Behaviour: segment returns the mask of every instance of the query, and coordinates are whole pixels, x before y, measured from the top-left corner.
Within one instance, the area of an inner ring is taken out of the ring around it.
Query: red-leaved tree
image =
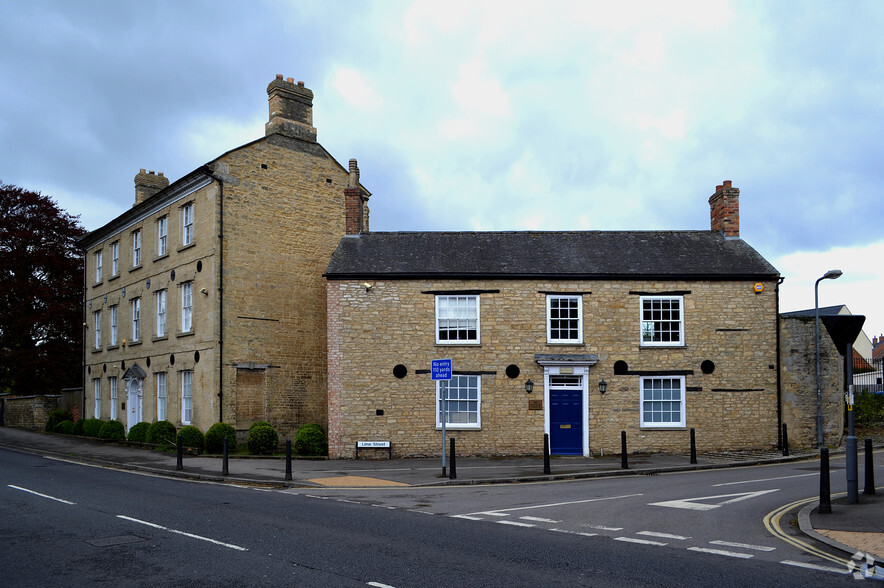
[[[81,385],[82,294],[83,290],[82,255],[76,245],[76,239],[86,233],[76,217],[62,210],[50,197],[12,185],[0,184],[0,392],[19,394],[59,393],[59,389]]]

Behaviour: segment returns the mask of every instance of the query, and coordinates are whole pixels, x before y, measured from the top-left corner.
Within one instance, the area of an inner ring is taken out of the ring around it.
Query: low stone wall
[[[61,397],[60,395],[37,395],[33,396],[10,396],[0,397],[0,400],[4,426],[31,431],[43,431],[48,418],[49,412],[58,408]]]

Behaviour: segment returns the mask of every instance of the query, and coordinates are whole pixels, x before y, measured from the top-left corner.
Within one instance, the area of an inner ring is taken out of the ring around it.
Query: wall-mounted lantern
[[[534,384],[529,378],[525,383],[525,387],[526,393],[530,394],[533,390]]]
[[[600,394],[605,394],[607,389],[607,382],[603,379],[599,381],[598,385]]]

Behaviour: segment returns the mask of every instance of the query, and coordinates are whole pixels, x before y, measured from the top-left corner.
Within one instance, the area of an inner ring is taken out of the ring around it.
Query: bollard
[[[782,456],[790,456],[789,450],[788,433],[787,424],[783,422],[782,427],[782,435],[783,451]]]
[[[831,505],[830,488],[829,463],[829,449],[823,446],[820,450],[820,497],[818,509],[818,513],[823,514],[830,514],[832,511]]]
[[[865,440],[865,483],[864,494],[871,495],[877,494],[876,493],[874,474],[873,455],[872,439],[867,437]]]
[[[183,470],[183,451],[182,438],[180,434],[178,434],[177,439],[177,459],[176,470],[179,471]]]
[[[285,481],[292,481],[292,462],[291,449],[292,445],[290,439],[286,439],[286,450],[285,448],[286,457]]]
[[[691,427],[690,432],[690,464],[696,464],[698,463],[697,459],[696,444],[695,429]]]
[[[621,431],[621,469],[628,469],[627,447],[626,436],[626,430]]]
[[[544,475],[551,475],[550,459],[549,434],[544,434],[543,463],[544,470],[543,471]]]
[[[228,439],[226,436],[223,441],[223,449],[222,472],[222,476],[226,476],[229,475],[228,462],[228,455],[229,451],[228,444]]]
[[[449,479],[457,479],[456,470],[456,444],[455,439],[453,436],[450,440],[450,456]]]

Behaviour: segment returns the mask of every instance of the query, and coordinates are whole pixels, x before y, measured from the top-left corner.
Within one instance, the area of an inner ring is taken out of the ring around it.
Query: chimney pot
[[[294,79],[291,77],[285,79],[289,83],[294,83]]]
[[[276,74],[276,79],[281,80],[283,79],[283,74]]]

